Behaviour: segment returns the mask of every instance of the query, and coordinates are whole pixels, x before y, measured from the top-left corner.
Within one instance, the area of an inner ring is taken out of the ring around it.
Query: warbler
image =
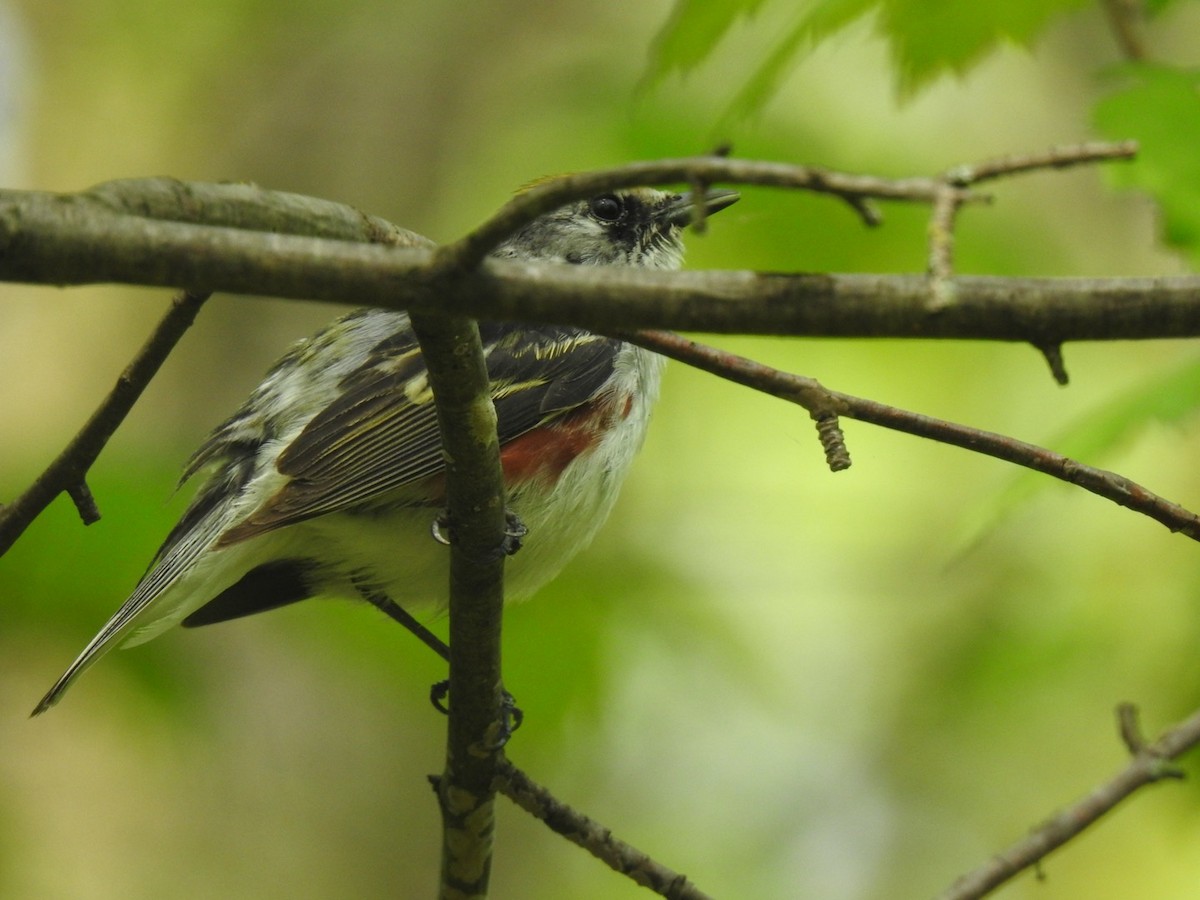
[[[448,552],[430,537],[430,526],[444,504],[444,462],[427,370],[406,313],[370,308],[353,311],[289,349],[236,413],[212,432],[187,463],[180,484],[205,471],[206,478],[132,593],[39,702],[34,714],[48,710],[83,671],[111,648],[142,643],[176,624],[195,626],[228,620],[321,595],[388,601],[400,608],[448,602]],[[495,409],[508,508],[529,531],[522,550],[506,566],[506,599],[526,597],[554,577],[601,527],[644,436],[665,360],[634,345],[572,327],[480,322],[480,330]],[[700,198],[638,187],[565,206],[528,224],[495,250],[495,257],[537,262],[677,269],[683,258],[682,231],[699,210],[711,215],[737,201],[737,192],[711,189]]]

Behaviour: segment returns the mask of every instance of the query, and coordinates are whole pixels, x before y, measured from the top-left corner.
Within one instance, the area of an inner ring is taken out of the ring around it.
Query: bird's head
[[[678,269],[683,257],[682,230],[692,221],[696,200],[691,193],[671,193],[648,188],[633,188],[600,195],[589,200],[575,202],[543,216],[526,225],[497,249],[493,255],[501,258],[589,265],[621,265],[660,269]],[[733,204],[740,197],[736,191],[711,189],[702,196],[703,213],[710,215]]]

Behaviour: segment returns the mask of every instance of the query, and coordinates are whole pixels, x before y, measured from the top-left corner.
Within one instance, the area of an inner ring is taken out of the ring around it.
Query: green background
[[[853,469],[830,475],[803,411],[672,364],[646,447],[609,525],[557,582],[506,617],[506,681],[527,714],[510,756],[541,783],[718,897],[892,898],[929,896],[1123,765],[1112,709],[1135,700],[1151,733],[1200,704],[1200,553],[1194,543],[1080,490],[1022,480],[999,461],[846,422]],[[18,0],[6,48],[23,35],[28,74],[7,127],[20,127],[5,186],[69,191],[126,175],[248,181],[346,202],[442,241],[461,235],[525,182],[546,174],[704,151],[729,138],[739,155],[894,176],[931,174],[952,164],[1105,136],[1143,138],[1149,155],[1141,164],[1035,174],[993,185],[997,203],[962,214],[959,271],[1019,275],[1137,275],[1184,273],[1194,231],[1184,186],[1200,118],[1187,69],[1125,67],[1100,10],[1076,3],[1031,20],[1017,3],[885,3],[880,13],[853,18],[871,3],[808,5],[849,26],[816,28],[751,116],[738,106],[756,69],[797,22],[792,3],[753,3],[755,17],[715,14],[712,47],[678,32],[656,42],[670,3],[213,2],[181,6],[149,0]],[[435,889],[439,848],[437,809],[424,776],[441,768],[443,724],[425,697],[443,667],[410,637],[364,606],[320,601],[202,631],[174,631],[146,646],[105,657],[52,713],[31,722],[27,711],[130,589],[187,498],[171,491],[187,453],[237,405],[283,348],[334,315],[336,308],[224,295],[214,298],[91,474],[104,519],[87,530],[60,499],[0,563],[0,896],[84,898],[429,897]],[[1195,347],[1185,342],[1067,346],[1072,386],[1059,389],[1032,348],[999,344],[720,339],[719,344],[843,390],[1082,454],[1190,507],[1200,506],[1192,419]],[[165,292],[111,287],[60,290],[0,284],[0,501],[19,493],[88,415],[165,307]],[[837,200],[746,188],[743,201],[688,241],[691,267],[916,273],[924,267],[925,209],[888,205],[884,228],[869,231]],[[1193,898],[1200,889],[1200,796],[1193,782],[1150,791],[1003,895],[1012,898]],[[638,898],[647,894],[501,801],[493,891],[496,898]],[[929,32],[934,51],[898,39],[906,15],[982,8],[1014,11],[1005,27]],[[1173,5],[1148,32],[1157,60],[1186,66],[1200,36],[1200,6]],[[1168,216],[1115,182],[1161,187]],[[1172,401],[1147,425],[1147,396]]]

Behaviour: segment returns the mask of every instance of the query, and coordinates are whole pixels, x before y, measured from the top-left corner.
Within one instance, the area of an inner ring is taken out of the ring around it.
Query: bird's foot
[[[528,534],[529,529],[514,512],[506,509],[505,516],[506,525],[503,537],[497,551],[497,555],[511,556],[516,554],[522,547],[524,537]],[[435,517],[431,525],[431,533],[435,541],[446,546],[452,545],[455,541],[452,518],[447,510]]]
[[[523,723],[524,712],[517,706],[513,697],[507,690],[502,690],[500,706],[500,715],[497,724],[497,734],[489,749],[498,749],[506,745],[512,735]],[[442,680],[431,686],[430,699],[434,707],[446,716],[450,713],[445,701],[449,694],[450,680]]]

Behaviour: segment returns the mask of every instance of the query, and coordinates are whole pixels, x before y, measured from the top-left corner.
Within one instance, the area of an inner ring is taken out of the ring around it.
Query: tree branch
[[[912,202],[930,202],[944,186],[939,179],[920,177],[897,179],[842,173],[822,168],[779,163],[731,159],[719,155],[634,163],[614,168],[560,176],[537,182],[510,200],[497,213],[457,242],[445,245],[437,251],[439,266],[474,266],[509,235],[544,214],[573,201],[624,188],[643,185],[654,186],[687,183],[696,191],[718,182],[796,189],[828,194],[845,200],[869,227],[882,222],[877,213],[863,204],[868,198]],[[980,198],[963,191],[963,202]]]
[[[505,516],[504,497],[495,414],[478,329],[474,321],[456,317],[413,313],[411,320],[425,358],[438,415],[446,472],[446,499],[451,539],[450,566],[449,716],[445,770],[436,783],[443,821],[443,846],[440,896],[446,899],[486,895],[492,856],[494,828],[494,782],[501,749],[507,737],[500,662]]]
[[[671,900],[709,900],[708,896],[701,891],[682,874],[667,868],[636,848],[615,837],[610,830],[558,800],[548,791],[507,760],[502,760],[498,768],[498,790],[520,807],[543,822],[555,832],[583,848],[617,872]]]
[[[341,203],[287,192],[265,190],[249,183],[218,183],[186,182],[170,178],[135,178],[109,181],[75,195],[58,195],[33,192],[28,195],[64,199],[76,209],[65,209],[64,214],[73,215],[88,207],[107,210],[114,215],[268,233],[310,236],[347,241],[409,247],[434,247],[433,242],[415,233]],[[18,192],[0,191],[0,199]]]
[[[642,331],[617,334],[633,343],[735,382],[804,406],[818,423],[840,415],[977,452],[1029,468],[1080,487],[1159,522],[1172,531],[1200,541],[1200,516],[1119,474],[1091,466],[1033,444],[1002,435],[896,408],[876,401],[830,390],[812,378],[786,373],[732,353],[713,348],[671,333]],[[848,456],[843,464],[830,464],[835,471],[848,465]],[[845,452],[839,440],[832,446]],[[831,446],[826,443],[827,457]]]
[[[982,182],[1041,170],[1065,168],[1107,161],[1131,160],[1139,150],[1137,142],[1128,140],[1116,142],[1090,142],[1054,147],[1042,152],[1003,155],[989,158],[980,162],[956,165],[946,170],[941,176],[942,180],[962,188],[973,186]]]
[[[190,325],[209,295],[184,292],[173,300],[167,313],[135,357],[119,377],[116,384],[82,428],[58,456],[24,493],[10,504],[0,506],[0,557],[4,554],[36,518],[60,493],[67,492],[75,503],[85,524],[91,524],[101,517],[86,483],[87,473],[110,438]]]
[[[142,218],[112,211],[78,196],[0,191],[0,280],[62,285],[111,282],[193,288],[441,312],[494,319],[537,321],[594,328],[672,328],[707,332],[840,337],[914,337],[1007,340],[1047,345],[1073,340],[1116,340],[1200,336],[1200,277],[1087,279],[954,277],[952,304],[932,304],[930,279],[912,275],[763,274],[751,272],[657,272],[488,261],[476,270],[452,276],[433,270],[431,251],[198,225]]]
[[[714,156],[646,163],[557,179],[529,188],[461,241],[433,251],[427,239],[344,206],[244,185],[198,185],[159,179],[114,182],[74,195],[0,191],[0,279],[59,284],[113,281],[315,299],[409,309],[428,364],[447,456],[447,497],[451,535],[450,719],[445,773],[436,782],[444,820],[443,897],[483,893],[490,866],[495,786],[626,874],[670,897],[703,897],[684,877],[659,866],[548,795],[502,759],[505,729],[499,646],[505,514],[493,410],[474,318],[544,321],[607,330],[664,326],[718,332],[866,337],[951,337],[1024,341],[1046,349],[1052,362],[1063,340],[1200,336],[1200,279],[1029,279],[961,278],[953,275],[953,230],[959,206],[986,197],[969,189],[978,182],[1030,170],[1130,156],[1133,146],[1085,145],[955,167],[933,178],[892,180]],[[685,182],[697,191],[715,182],[782,186],[833,194],[875,225],[874,199],[926,202],[932,206],[928,277],[672,273],[552,267],[483,261],[487,253],[521,225],[565,202],[628,186]],[[827,390],[814,380],[790,375],[677,338],[640,332],[635,341],[805,406],[816,421],[829,463],[834,470],[850,465],[837,417],[848,416],[983,452],[1071,481],[1200,540],[1198,517],[1120,477],[1022,442]],[[1125,734],[1138,760],[1165,760],[1172,732],[1146,749],[1125,717]],[[83,467],[62,482],[84,512],[89,504]],[[1109,789],[1097,806],[1100,815],[1139,785]],[[1071,835],[1047,827],[1041,845],[1056,846]],[[1125,781],[1169,777],[1162,765]],[[1013,859],[1037,859],[1038,848],[1012,853]],[[14,507],[0,513],[0,540]]]
[[[1054,814],[1025,837],[994,856],[978,868],[957,879],[951,887],[938,896],[938,900],[976,900],[1035,864],[1092,825],[1139,789],[1162,780],[1180,778],[1183,774],[1167,764],[1200,744],[1200,710],[1189,718],[1166,731],[1154,743],[1146,744],[1135,736],[1132,761],[1114,776],[1071,805]],[[1123,740],[1129,745],[1134,709],[1124,704],[1117,711]]]
[[[950,168],[940,175],[940,188],[932,198],[928,235],[927,270],[931,278],[930,290],[933,308],[940,309],[953,305],[956,300],[956,286],[953,281],[955,232],[958,212],[968,196],[965,189],[984,181],[1047,169],[1055,169],[1106,161],[1132,159],[1139,149],[1135,141],[1125,141],[1116,143],[1092,142],[1053,148],[1042,153],[1006,155]],[[1063,360],[1060,340],[1032,342],[1046,359],[1055,380],[1062,385],[1068,384],[1068,377]]]

